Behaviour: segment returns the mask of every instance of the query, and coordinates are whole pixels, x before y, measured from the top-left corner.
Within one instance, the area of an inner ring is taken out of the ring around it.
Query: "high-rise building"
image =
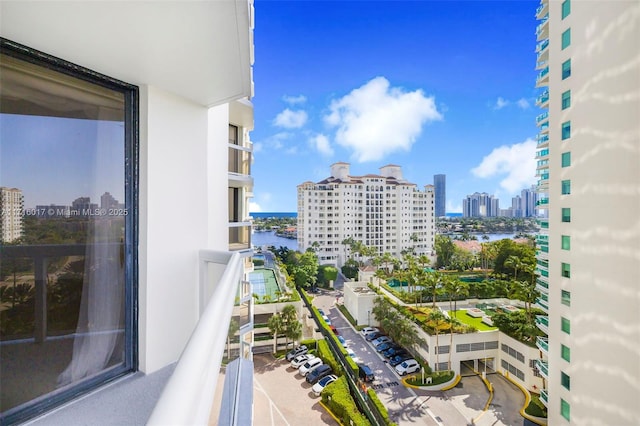
[[[374,247],[378,254],[389,253],[397,257],[408,251],[420,255],[424,254],[431,257],[433,253],[435,229],[434,220],[434,190],[432,185],[426,185],[423,191],[417,185],[403,179],[401,167],[396,165],[387,165],[380,168],[380,173],[357,176],[350,175],[350,163],[339,162],[331,165],[331,176],[319,182],[304,182],[298,186],[298,246],[301,251],[314,247],[321,264],[343,265],[347,258],[349,248],[342,242],[350,238],[368,247]]]
[[[446,174],[435,174],[433,180],[434,178],[435,204],[435,217],[446,217]]]
[[[537,188],[533,185],[532,187],[527,189],[523,189],[520,196],[521,200],[521,207],[520,205],[521,212],[520,217],[535,217],[537,214],[536,209],[536,205],[538,198]]]
[[[538,74],[536,86],[542,89],[536,104],[545,109],[538,117],[537,185],[539,193],[538,207],[548,213],[548,218],[540,218],[541,231],[537,238],[538,289],[541,294],[536,305],[546,313],[536,318],[538,327],[549,336],[538,340],[541,358],[537,363],[539,372],[546,381],[540,397],[547,407],[549,425],[577,424],[636,425],[640,416],[640,316],[640,268],[638,258],[640,251],[640,191],[640,77],[639,45],[640,35],[640,3],[633,1],[598,2],[569,0],[559,1],[542,0],[536,14],[540,22],[537,30]]]
[[[22,237],[23,229],[24,198],[21,190],[17,188],[0,187],[0,242],[10,243]]]
[[[499,200],[492,195],[485,193],[479,193],[477,192],[468,196],[462,201],[463,217],[496,217],[500,215]]]

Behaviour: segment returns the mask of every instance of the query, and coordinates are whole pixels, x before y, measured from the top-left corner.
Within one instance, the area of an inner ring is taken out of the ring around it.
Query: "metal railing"
[[[221,365],[228,329],[234,306],[234,300],[243,277],[243,257],[241,253],[220,252],[208,250],[200,250],[199,257],[201,294],[211,295],[183,352],[148,421],[147,425],[185,424],[194,425],[205,425],[209,422]],[[251,401],[252,389],[244,389],[243,397]]]

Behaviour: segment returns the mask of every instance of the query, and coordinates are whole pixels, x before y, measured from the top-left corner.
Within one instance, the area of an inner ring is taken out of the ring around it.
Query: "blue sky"
[[[474,192],[487,192],[500,198],[502,209],[511,206],[511,197],[535,182],[535,117],[541,112],[534,104],[538,92],[535,88],[535,11],[539,1],[382,1],[287,1],[255,0],[254,131],[250,134],[254,145],[253,175],[255,182],[251,211],[296,211],[296,185],[306,181],[319,181],[329,176],[331,163],[342,161],[351,163],[351,175],[378,173],[378,168],[390,163],[402,166],[404,178],[421,186],[433,183],[433,174],[447,174],[447,212],[461,211],[462,198]]]

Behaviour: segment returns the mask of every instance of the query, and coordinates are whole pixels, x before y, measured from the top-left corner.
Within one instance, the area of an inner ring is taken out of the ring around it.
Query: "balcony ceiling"
[[[186,98],[200,105],[211,106],[251,95],[252,38],[250,32],[252,17],[247,0],[203,1],[138,1],[134,2],[102,1],[0,1],[0,35],[6,38],[128,83],[154,86]]]

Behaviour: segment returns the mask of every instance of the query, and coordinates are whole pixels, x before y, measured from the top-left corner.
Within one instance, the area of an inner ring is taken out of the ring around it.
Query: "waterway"
[[[278,236],[272,231],[270,232],[254,232],[252,235],[252,244],[258,247],[269,246],[273,246],[277,248],[283,246],[295,251],[298,247],[297,240],[285,238]],[[516,235],[512,233],[502,234],[504,233],[498,233],[494,234],[487,234],[489,241],[494,241],[507,238],[511,239]],[[481,235],[475,235],[479,242],[484,242]]]

